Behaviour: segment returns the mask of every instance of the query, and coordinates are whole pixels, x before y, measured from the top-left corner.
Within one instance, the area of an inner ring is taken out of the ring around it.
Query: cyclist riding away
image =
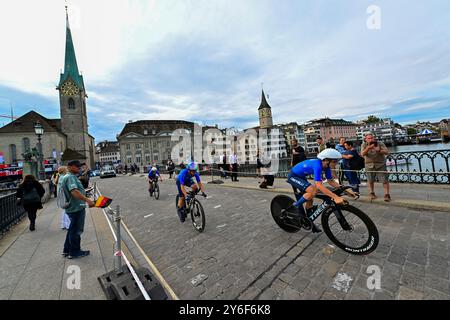
[[[335,188],[339,188],[341,186],[333,179],[331,167],[335,167],[336,164],[342,157],[341,153],[334,149],[329,148],[324,150],[317,155],[317,159],[306,160],[294,166],[288,176],[287,182],[293,186],[294,190],[297,189],[304,193],[301,198],[297,200],[294,204],[299,210],[300,214],[304,214],[303,205],[305,203],[306,214],[310,214],[316,209],[313,205],[313,199],[318,191],[332,198],[336,204],[341,204],[344,202],[344,198],[338,196],[325,187],[322,182],[322,172],[324,172],[329,185]],[[313,175],[315,184],[312,184],[307,181],[307,175]],[[357,195],[348,189],[346,192],[355,198]]]
[[[156,167],[152,167],[150,171],[149,172],[148,176],[149,188],[150,196],[152,196],[153,192],[153,184],[155,180],[159,178],[162,182],[163,181],[162,177],[161,177],[159,172]]]
[[[206,197],[203,184],[201,181],[200,176],[198,172],[198,167],[195,162],[191,162],[187,164],[185,169],[181,170],[179,174],[176,179],[176,183],[178,190],[179,197],[178,208],[178,214],[181,222],[184,222],[186,218],[185,205],[185,200],[187,201],[189,200],[187,190],[186,192],[186,187],[190,187],[193,192],[198,192],[199,187],[202,192],[202,196]],[[193,182],[194,177],[197,183]]]

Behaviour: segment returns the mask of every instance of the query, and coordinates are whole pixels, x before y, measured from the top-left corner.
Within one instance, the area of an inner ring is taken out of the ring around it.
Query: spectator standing
[[[86,197],[85,189],[77,177],[81,168],[81,164],[78,160],[73,160],[68,162],[68,170],[69,172],[65,178],[64,178],[61,191],[66,192],[68,196],[69,206],[66,211],[70,219],[70,225],[67,234],[62,255],[71,259],[86,256],[90,254],[90,250],[81,250],[81,235],[84,231],[84,227],[86,211],[86,204],[90,207],[94,207],[95,205],[93,201]]]
[[[348,151],[344,145],[346,141],[347,140],[343,137],[341,137],[338,144],[336,144],[335,149],[343,155]],[[344,177],[344,161],[343,159],[338,162],[339,166],[337,172],[337,177],[339,181],[339,182],[341,185]]]
[[[62,187],[64,179],[67,175],[68,171],[66,166],[62,166],[58,168],[58,174],[56,182],[58,192],[63,192]],[[70,219],[65,210],[64,208],[61,214],[61,229],[63,229],[68,230],[70,225]]]
[[[358,177],[358,173],[355,171],[350,171],[353,170],[352,161],[359,157],[358,153],[356,151],[352,142],[349,141],[344,143],[345,150],[342,154],[343,159],[342,164],[344,171],[345,176],[346,176],[353,191],[359,193],[359,187],[360,181]]]
[[[297,164],[306,160],[306,156],[304,148],[299,145],[297,139],[293,138],[295,139],[292,139],[292,154],[291,167],[295,166]]]
[[[128,172],[128,167],[125,163],[124,171],[126,175]]]
[[[256,178],[259,178],[261,175],[261,169],[263,166],[262,162],[261,161],[261,157],[259,149],[257,152],[256,170]]]
[[[57,182],[59,174],[57,169],[56,169],[52,175],[51,180],[51,185],[53,186],[52,190],[55,198],[57,198]]]
[[[35,222],[36,218],[37,210],[43,208],[42,206],[41,199],[45,193],[45,190],[42,186],[36,179],[33,175],[26,175],[22,183],[19,185],[16,196],[21,199],[20,201],[28,215],[30,222],[29,230],[34,232],[35,228]]]
[[[374,191],[374,183],[377,177],[379,181],[383,183],[384,191],[384,201],[388,202],[391,201],[389,190],[390,187],[388,177],[386,165],[386,156],[389,155],[389,151],[383,142],[377,141],[372,133],[367,133],[365,137],[364,141],[361,147],[361,154],[365,159],[365,169],[367,177],[369,190],[369,197],[372,201],[377,198]]]
[[[230,157],[229,162],[230,160],[231,170],[232,172],[231,177],[232,181],[236,181],[235,182],[239,181],[237,178],[238,166],[239,166],[238,162],[238,158],[236,154],[237,153],[233,153]]]
[[[225,151],[220,157],[220,158],[219,162],[222,170],[222,177],[226,179],[227,177],[227,170],[228,172],[227,163],[227,155]]]
[[[317,141],[319,151],[317,152],[319,153],[326,149],[326,145],[325,145],[322,137],[318,136],[316,139],[316,143]]]
[[[171,179],[175,169],[175,165],[173,161],[170,159],[169,158],[167,165],[167,170],[169,174],[169,179]]]
[[[83,188],[87,189],[89,186],[89,182],[90,178],[89,173],[90,172],[89,167],[85,164],[87,163],[83,163],[81,168],[81,172],[79,178],[83,187]]]

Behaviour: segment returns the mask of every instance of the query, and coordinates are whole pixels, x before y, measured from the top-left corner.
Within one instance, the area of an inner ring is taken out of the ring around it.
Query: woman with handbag
[[[20,203],[21,203],[26,211],[27,211],[30,222],[30,231],[35,231],[35,223],[37,210],[43,208],[42,206],[41,199],[45,193],[45,191],[41,184],[39,183],[33,175],[26,175],[23,181],[19,186],[17,192],[17,198],[21,199]]]

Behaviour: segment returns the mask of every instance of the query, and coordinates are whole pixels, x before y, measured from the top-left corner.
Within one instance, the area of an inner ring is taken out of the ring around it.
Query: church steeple
[[[264,90],[262,90],[262,94],[261,103],[258,109],[259,110],[266,108],[272,109],[271,108],[266,99],[265,96]]]
[[[83,77],[80,75],[77,63],[75,51],[68,17],[67,6],[66,7],[66,40],[65,53],[64,72],[61,76],[58,88],[70,77],[78,87],[80,90],[84,90],[84,86]]]
[[[258,109],[259,116],[260,128],[265,129],[271,128],[273,126],[273,122],[271,108],[266,99],[265,95],[264,90],[262,90],[262,94],[261,103]]]

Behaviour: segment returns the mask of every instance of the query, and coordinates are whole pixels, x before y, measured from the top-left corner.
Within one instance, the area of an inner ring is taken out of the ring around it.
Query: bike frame
[[[330,208],[332,208],[332,212],[334,212],[338,221],[343,229],[347,231],[351,229],[343,214],[339,207],[329,196],[321,194],[316,194],[315,198],[323,200],[323,203],[318,206],[316,210],[306,216],[313,222],[323,213],[327,211]],[[297,201],[301,198],[302,194],[300,193],[294,187],[294,193]],[[303,205],[301,208],[303,209]]]

